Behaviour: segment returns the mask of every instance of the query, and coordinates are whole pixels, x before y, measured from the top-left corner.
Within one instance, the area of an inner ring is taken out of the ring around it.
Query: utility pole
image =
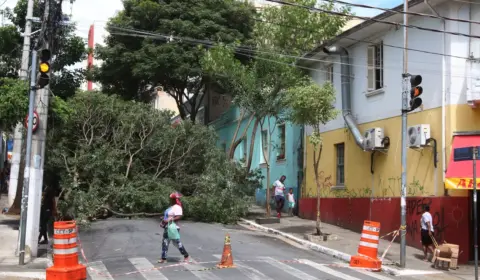
[[[14,134],[14,141],[10,174],[9,186],[8,195],[10,207],[12,205],[14,200],[17,193],[19,178],[20,165],[21,161],[22,146],[23,138],[23,128],[21,123],[16,126]],[[25,27],[21,67],[19,74],[20,79],[26,80],[28,76],[29,59],[30,55],[31,34],[34,0],[28,0],[27,7],[26,22]],[[17,242],[17,252],[19,252],[19,242]],[[24,194],[22,192],[22,200]],[[20,238],[20,232],[19,234],[19,240]]]
[[[26,166],[24,174],[23,190],[22,193],[23,194],[21,208],[20,231],[19,261],[19,265],[25,265],[25,253],[26,233],[27,213],[28,203],[29,187],[29,182],[30,174],[29,170],[31,149],[33,129],[33,118],[35,95],[37,54],[35,50],[32,53],[31,66],[30,89],[28,116],[27,139],[26,153],[25,158]]]
[[[401,155],[401,195],[401,220],[400,235],[401,239],[400,246],[400,267],[404,268],[406,265],[406,195],[407,173],[406,175],[407,163],[407,121],[408,99],[408,95],[410,91],[409,87],[408,66],[408,53],[407,49],[408,45],[408,19],[407,15],[408,11],[408,0],[404,0],[404,14],[403,19],[404,23],[403,32],[404,39],[403,68],[402,81],[403,79],[402,88],[402,132]]]
[[[29,183],[30,197],[29,201],[26,227],[27,235],[27,245],[30,247],[32,256],[36,258],[38,251],[38,240],[40,217],[41,202],[43,182],[43,172],[46,134],[49,99],[49,84],[39,90],[38,88],[35,100],[36,110],[38,117],[38,126],[36,132],[32,136],[32,147],[30,163],[28,167],[31,173]],[[44,37],[39,39],[44,41],[42,48],[42,54],[39,59],[43,60],[43,50],[48,50],[51,36],[50,14],[51,4],[51,0],[46,0],[42,26],[42,33]]]

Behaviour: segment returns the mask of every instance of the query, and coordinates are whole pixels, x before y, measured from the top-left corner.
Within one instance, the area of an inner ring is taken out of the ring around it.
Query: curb
[[[317,244],[306,240],[301,239],[290,234],[285,233],[281,231],[263,226],[256,223],[250,220],[242,218],[240,220],[245,223],[246,223],[255,228],[265,232],[281,236],[288,239],[300,244],[312,250],[328,255],[332,257],[350,263],[351,255]],[[391,275],[394,276],[400,275],[400,270],[390,267],[382,265],[382,271]]]

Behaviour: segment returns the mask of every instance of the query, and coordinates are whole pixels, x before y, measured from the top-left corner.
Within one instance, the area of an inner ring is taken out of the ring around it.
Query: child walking
[[[293,210],[295,206],[295,200],[293,192],[293,188],[289,188],[289,193],[286,195],[288,196],[289,214],[291,216],[293,216]]]

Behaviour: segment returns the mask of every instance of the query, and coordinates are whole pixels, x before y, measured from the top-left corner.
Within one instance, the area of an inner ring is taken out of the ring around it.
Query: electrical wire
[[[403,27],[438,33],[443,33],[447,34],[472,38],[480,39],[480,36],[463,33],[448,31],[444,31],[437,29],[423,27],[415,25],[406,24],[389,21],[366,17],[354,15],[345,14],[340,12],[332,11],[324,9],[306,6],[294,3],[287,2],[279,0],[264,0],[266,1],[281,4],[286,6],[290,6],[309,10],[313,12],[319,12],[339,16],[355,18],[361,19],[367,21],[372,21],[385,24],[392,25],[398,27]]]
[[[126,33],[110,33],[114,35],[136,37],[151,39],[161,39],[166,41],[170,41],[176,39],[179,41],[192,44],[198,44],[211,47],[216,45],[218,43],[208,40],[202,40],[176,36],[140,31],[131,30],[126,28],[113,27],[111,28],[132,31],[138,34]],[[266,54],[282,56],[291,58],[300,59],[331,64],[338,64],[342,65],[343,63],[337,61],[333,61],[310,58],[308,58],[269,51],[254,50],[251,48],[247,48],[239,46],[235,48],[234,52],[238,54],[253,57],[252,52],[264,53]],[[342,73],[330,71],[298,65],[291,64],[279,61],[256,56],[255,59],[258,59],[297,67],[303,69],[312,71],[342,75]],[[422,69],[423,72],[428,72],[437,74],[442,71],[427,69]],[[455,75],[449,74],[450,77],[468,78],[472,78],[471,76],[461,75]],[[368,65],[361,65],[348,63],[349,66],[357,67],[368,68]],[[383,66],[376,69],[396,69],[394,70],[400,69],[397,67],[387,67]],[[351,74],[349,78],[355,78]]]
[[[170,40],[177,39],[178,41],[182,41],[191,42],[208,46],[213,46],[218,43],[210,40],[203,40],[162,34],[141,30],[112,26],[111,28],[135,33],[138,34],[143,34],[143,36],[135,36],[130,33],[111,33],[115,35],[119,35],[157,39],[162,38],[166,40]],[[317,62],[321,62],[331,64],[343,64],[342,62],[302,57],[301,56],[275,52],[271,50],[266,51],[264,50],[252,49],[252,47],[236,46],[235,49],[240,50],[246,51],[251,53],[254,52],[261,53],[270,54],[292,58],[299,60],[304,60]],[[368,68],[368,65],[361,65],[349,63],[345,65],[356,67]],[[428,72],[437,74],[442,71],[426,69],[422,69],[423,72]],[[398,67],[379,67],[376,69],[398,69]],[[472,77],[463,75],[450,75],[453,77]],[[409,61],[415,63],[428,63],[425,61]],[[452,68],[464,69],[464,67],[454,67]],[[340,73],[333,73],[336,74],[342,74]],[[432,62],[427,62],[430,64]],[[358,56],[354,58],[358,58]]]
[[[391,48],[399,49],[403,50],[405,49],[411,51],[422,53],[442,56],[455,58],[467,60],[471,58],[467,57],[454,55],[444,54],[436,52],[429,51],[412,48],[406,48],[401,46],[397,46],[383,43],[383,46]],[[303,28],[302,28],[295,26],[281,24],[276,22],[272,22],[264,20],[258,19],[254,19],[257,21],[263,22],[264,23],[273,24],[289,28],[311,32],[314,32],[314,30]],[[375,42],[367,40],[358,39],[346,36],[342,36],[340,37],[346,39],[361,43],[375,44],[378,42]],[[311,51],[312,50],[307,50],[307,52]]]
[[[374,9],[381,10],[385,12],[391,12],[399,14],[403,14],[417,16],[426,17],[430,18],[446,20],[450,21],[467,23],[480,24],[480,21],[476,21],[468,20],[457,18],[452,18],[441,16],[416,12],[412,12],[410,11],[406,12],[402,11],[398,11],[394,9],[384,8],[376,6],[372,6],[363,4],[357,4],[339,0],[321,0],[345,5],[349,6],[362,8],[369,9]]]

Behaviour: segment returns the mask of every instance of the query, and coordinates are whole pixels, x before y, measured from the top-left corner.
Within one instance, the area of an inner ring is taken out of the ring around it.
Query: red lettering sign
[[[467,183],[465,179],[460,179],[458,185],[457,183],[457,188],[472,189],[473,189],[473,180],[471,179],[468,180],[468,187],[466,183]],[[480,183],[477,183],[477,188],[480,188]]]

